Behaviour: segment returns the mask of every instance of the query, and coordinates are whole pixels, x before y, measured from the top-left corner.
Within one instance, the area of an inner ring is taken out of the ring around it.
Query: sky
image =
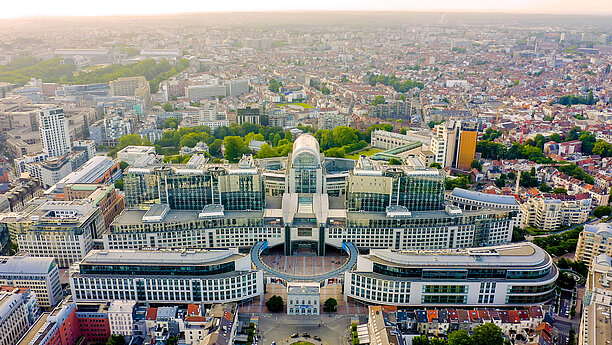
[[[246,0],[180,0],[176,1],[160,0],[110,0],[98,1],[76,0],[8,0],[0,5],[0,18],[5,19],[13,18],[47,16],[95,16],[167,14],[193,12],[273,11],[327,10],[378,11],[392,10],[421,11],[459,11],[533,13],[612,15],[612,0],[420,0]]]

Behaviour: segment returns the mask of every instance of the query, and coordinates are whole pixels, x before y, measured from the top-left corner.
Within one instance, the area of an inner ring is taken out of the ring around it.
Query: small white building
[[[133,320],[134,309],[136,305],[136,301],[130,300],[129,301],[123,300],[113,300],[110,305],[108,312],[109,325],[111,334],[127,336],[132,336],[133,334],[132,326]]]
[[[117,153],[117,157],[119,161],[123,161],[133,166],[135,162],[143,156],[151,154],[155,155],[155,148],[152,146],[127,146],[121,150]]]
[[[318,283],[289,283],[287,286],[287,315],[320,315],[320,287]]]

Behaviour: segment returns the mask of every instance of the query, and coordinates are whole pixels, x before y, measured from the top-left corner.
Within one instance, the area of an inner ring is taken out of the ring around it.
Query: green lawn
[[[281,107],[289,105],[294,105],[303,107],[305,109],[309,109],[314,107],[310,105],[302,102],[298,102],[300,103],[280,103],[276,104],[280,107]]]
[[[357,152],[349,155],[346,155],[345,158],[350,159],[357,160],[361,155],[370,156],[383,151],[385,150],[374,148],[372,148],[367,150]]]

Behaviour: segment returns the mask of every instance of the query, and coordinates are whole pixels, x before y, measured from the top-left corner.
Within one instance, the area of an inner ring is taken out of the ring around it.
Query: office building
[[[612,290],[610,283],[612,280],[612,260],[610,256],[605,254],[601,254],[594,257],[589,272],[585,286],[585,290],[583,302],[583,311],[581,317],[580,328],[577,332],[579,345],[602,344],[607,344],[612,342],[612,323],[611,319],[612,307]]]
[[[262,107],[253,108],[248,106],[244,108],[237,109],[236,122],[240,125],[248,122],[251,123],[266,126],[268,125],[268,116],[265,112],[264,108]]]
[[[100,184],[86,183],[82,184],[68,184],[64,186],[62,199],[68,201],[83,199],[92,200],[95,206],[100,209],[104,218],[106,228],[108,228],[114,220],[125,208],[125,199],[123,194],[117,192],[117,189],[114,188],[114,184]]]
[[[575,254],[575,261],[581,261],[588,266],[590,266],[594,258],[603,254],[610,256],[612,256],[612,225],[608,223],[601,223],[597,224],[588,224],[584,225],[584,229],[579,236]]]
[[[59,108],[47,108],[41,110],[39,113],[39,129],[42,145],[43,152],[49,157],[59,157],[68,154],[71,150],[71,142],[68,130],[68,124],[64,115],[63,109]]]
[[[122,173],[119,162],[112,159],[106,156],[94,156],[76,170],[70,173],[56,183],[52,189],[57,193],[61,193],[64,191],[64,187],[69,184],[84,183],[88,184],[113,183],[117,180],[122,178]]]
[[[457,148],[457,152],[455,160],[455,167],[462,170],[471,170],[471,164],[475,157],[476,146],[478,133],[478,127],[476,122],[462,122],[458,129]]]
[[[287,283],[287,315],[319,315],[321,311],[320,294],[320,284],[316,282],[312,283],[303,282]]]
[[[245,300],[263,294],[263,272],[253,270],[250,255],[238,253],[236,249],[220,250],[111,250],[103,251],[93,250],[82,260],[70,268],[70,284],[75,300],[79,302],[91,302],[109,300],[130,300],[153,303],[220,303]]]
[[[226,97],[227,93],[227,87],[224,85],[193,85],[185,87],[185,97],[194,102],[198,102],[202,100],[205,100],[218,97]]]
[[[384,149],[386,150],[395,148],[400,146],[412,144],[416,142],[419,142],[425,145],[429,144],[431,140],[431,131],[410,131],[405,134],[403,134],[381,130],[376,130],[371,133],[371,145],[374,147]]]
[[[345,296],[360,302],[401,306],[500,306],[521,305],[525,306],[548,302],[555,295],[555,283],[558,276],[558,271],[550,256],[542,249],[528,242],[509,245],[461,250],[401,251],[372,249],[369,255],[359,256],[355,267],[350,271],[345,272],[344,287]]]
[[[52,257],[56,259],[60,267],[69,267],[72,263],[81,259],[93,248],[93,240],[99,238],[106,228],[102,212],[95,204],[94,200],[81,199],[69,201],[47,201],[37,204],[33,204],[19,212],[5,214],[0,221],[0,225],[8,230],[12,241],[16,241],[20,249],[35,257]]]
[[[146,106],[147,108],[150,100],[150,87],[149,83],[144,76],[140,76],[136,77],[129,77],[119,78],[116,80],[109,82],[111,96],[127,96],[140,97],[144,103],[145,108]]]
[[[17,343],[20,338],[24,335],[37,317],[40,310],[38,309],[35,294],[26,288],[3,287],[0,291],[0,345],[13,345]]]
[[[117,154],[117,160],[121,162],[122,161],[127,163],[132,166],[140,159],[144,156],[155,155],[155,147],[151,146],[128,146],[120,150]]]
[[[77,308],[75,314],[81,334],[85,343],[105,344],[111,335],[109,319],[109,307],[108,302],[103,302],[101,303],[81,303],[77,304]]]
[[[75,344],[81,336],[78,320],[76,318],[76,303],[71,298],[67,298],[50,313],[44,313],[37,321],[20,340],[18,345],[45,345],[68,344]]]
[[[259,241],[268,241],[270,246],[283,245],[285,253],[292,253],[295,248],[306,245],[322,255],[327,244],[341,249],[342,242],[347,241],[364,248],[424,249],[460,248],[504,244],[510,241],[517,212],[513,209],[485,209],[466,211],[444,202],[445,176],[442,170],[385,165],[362,156],[358,161],[323,157],[314,136],[303,134],[295,140],[293,152],[287,157],[257,160],[245,155],[238,164],[216,164],[196,155],[185,165],[154,165],[146,167],[129,167],[125,172],[126,210],[111,224],[109,232],[102,235],[106,249],[136,249],[144,247],[179,247],[190,246],[214,248],[251,247]]]
[[[36,294],[37,305],[42,308],[51,308],[61,301],[63,294],[60,282],[59,273],[59,269],[54,259],[50,257],[35,257],[28,254],[19,253],[18,255],[7,257],[0,257],[0,284],[7,285],[16,286],[29,289]]]
[[[233,79],[224,83],[226,88],[226,97],[236,97],[240,96],[249,92],[249,85],[248,80],[244,79]]]
[[[580,224],[586,222],[590,213],[591,207],[591,199],[571,200],[560,200],[552,198],[532,198],[520,205],[523,222],[521,226],[524,228],[530,226],[549,231],[557,229],[562,226],[567,226],[575,224]]]

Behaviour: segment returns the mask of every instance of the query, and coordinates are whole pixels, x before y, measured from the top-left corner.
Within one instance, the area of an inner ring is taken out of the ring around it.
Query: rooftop
[[[154,249],[150,250],[93,250],[84,258],[81,264],[118,264],[151,265],[207,265],[220,264],[234,261],[245,256],[244,254],[239,254],[236,249],[211,250],[194,249],[190,250]]]

